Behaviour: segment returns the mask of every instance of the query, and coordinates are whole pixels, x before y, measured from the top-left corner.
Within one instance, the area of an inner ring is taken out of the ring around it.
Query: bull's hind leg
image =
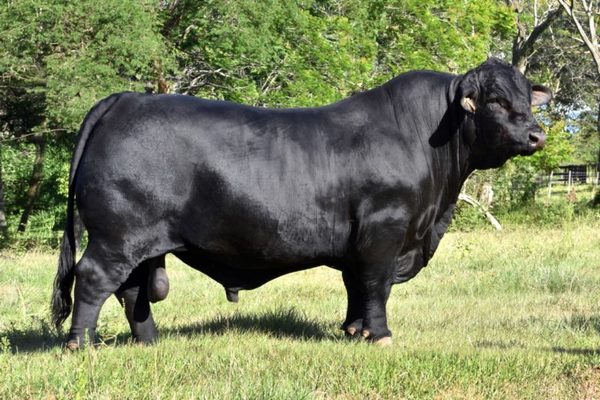
[[[116,293],[117,298],[123,302],[127,319],[129,323],[134,341],[145,343],[151,343],[158,339],[158,334],[151,312],[148,294],[150,284],[149,279],[153,271],[153,260],[149,260],[140,264],[130,275],[127,280]]]
[[[68,338],[67,347],[72,350],[83,347],[86,339],[93,343],[95,339],[96,326],[100,310],[107,298],[117,290],[124,280],[130,267],[123,263],[118,263],[114,261],[106,262],[107,257],[102,257],[93,251],[93,247],[89,246],[75,268],[75,277],[74,302],[72,324]]]

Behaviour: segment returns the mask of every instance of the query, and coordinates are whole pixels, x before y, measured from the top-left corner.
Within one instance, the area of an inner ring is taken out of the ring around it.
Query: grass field
[[[240,304],[227,303],[222,287],[172,258],[167,259],[172,291],[166,301],[153,306],[162,340],[155,346],[141,346],[128,342],[129,330],[121,308],[113,297],[105,304],[100,318],[99,331],[105,343],[74,354],[61,350],[61,341],[48,327],[48,303],[57,255],[41,252],[0,254],[0,398],[41,398],[253,399],[600,399],[600,226],[596,223],[545,230],[509,228],[500,233],[485,231],[447,234],[431,264],[412,281],[394,288],[388,308],[395,343],[386,349],[344,338],[338,327],[345,313],[345,293],[339,272],[323,267],[286,276],[254,291],[240,293]]]

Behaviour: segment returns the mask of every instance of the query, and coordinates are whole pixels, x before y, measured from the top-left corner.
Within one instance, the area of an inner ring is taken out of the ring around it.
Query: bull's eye
[[[496,106],[494,105],[496,105],[508,110],[509,109],[511,108],[510,103],[506,100],[502,98],[491,98],[486,102],[490,105]]]
[[[512,114],[511,112],[510,119],[513,121],[517,123],[522,123],[526,121],[526,115],[522,113],[514,112]]]

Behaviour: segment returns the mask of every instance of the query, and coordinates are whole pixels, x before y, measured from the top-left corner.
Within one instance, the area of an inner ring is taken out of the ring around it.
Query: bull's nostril
[[[529,139],[532,147],[536,149],[541,149],[544,147],[545,143],[545,137],[544,133],[540,132],[529,133]]]

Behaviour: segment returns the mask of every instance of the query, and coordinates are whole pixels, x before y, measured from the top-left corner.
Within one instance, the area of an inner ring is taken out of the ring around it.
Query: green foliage
[[[598,130],[598,122],[597,118],[600,116],[590,111],[579,114],[577,119],[573,123],[573,127],[574,133],[571,141],[574,149],[573,154],[570,161],[573,163],[582,164],[593,164],[599,162],[600,152],[600,133]]]
[[[376,44],[364,28],[365,21],[358,19],[354,22],[344,15],[326,14],[323,3],[310,2],[270,1],[259,2],[243,0],[238,2],[222,1],[211,1],[200,3],[182,3],[181,9],[176,11],[181,17],[169,32],[170,38],[181,51],[180,63],[188,75],[182,81],[178,90],[204,97],[226,99],[252,104],[267,104],[275,106],[303,106],[329,103],[369,82],[367,76],[373,64]]]
[[[9,146],[3,145],[0,154],[0,160],[2,168],[2,175],[5,194],[4,192],[6,207],[7,214],[15,214],[19,212],[27,187],[27,181],[28,181],[34,156],[30,146],[20,142],[16,142]]]
[[[453,231],[470,232],[475,230],[490,229],[494,229],[489,222],[481,212],[480,210],[473,206],[461,201],[458,204],[449,229],[452,233]]]
[[[53,247],[57,246],[59,237],[64,224],[66,207],[68,171],[71,154],[67,145],[51,141],[47,148],[43,178],[38,197],[36,211],[32,216],[29,224],[30,228],[24,233],[16,232],[25,198],[28,182],[31,172],[31,164],[34,157],[33,147],[29,144],[18,141],[8,146],[3,146],[0,155],[0,164],[3,168],[3,181],[10,242],[0,244],[6,246],[28,248],[36,246]]]
[[[467,2],[448,0],[411,0],[381,1],[369,2],[381,24],[377,33],[380,52],[379,57],[381,67],[393,75],[413,69],[427,69],[463,72],[484,61],[493,45],[494,38],[507,37],[514,29],[510,8],[496,1],[471,1]]]
[[[294,2],[273,0],[261,2],[243,0],[235,2],[214,0],[205,2],[181,2],[166,16],[169,38],[180,51],[180,64],[186,75],[178,82],[180,91],[206,97],[240,101],[251,104],[267,104],[273,106],[301,106],[326,104],[358,90],[369,88],[407,70],[424,69],[463,71],[485,59],[495,36],[504,35],[511,30],[508,8],[491,0],[480,0],[468,2],[433,0],[425,1],[310,1]]]
[[[43,126],[37,125],[37,129],[59,129],[71,132],[76,131],[84,115],[95,102],[114,91],[141,90],[145,81],[154,79],[154,66],[157,61],[170,66],[170,57],[163,39],[159,32],[159,21],[151,3],[112,0],[67,2],[54,0],[37,1],[36,0],[8,1],[0,10],[0,74],[10,86],[22,88],[25,92],[42,94],[43,104]]]
[[[40,218],[33,217],[30,224],[35,231],[46,230],[52,238],[52,229],[61,229],[72,140],[84,116],[94,103],[113,92],[143,89],[145,82],[156,80],[158,74],[172,69],[174,59],[161,33],[156,2],[139,2],[110,0],[99,2],[87,0],[77,2],[20,0],[6,2],[0,9],[0,125],[3,132],[2,171],[9,223],[18,223],[18,215],[24,207],[32,168],[33,152],[30,141],[45,141],[44,177],[36,199],[34,213],[40,213]]]

